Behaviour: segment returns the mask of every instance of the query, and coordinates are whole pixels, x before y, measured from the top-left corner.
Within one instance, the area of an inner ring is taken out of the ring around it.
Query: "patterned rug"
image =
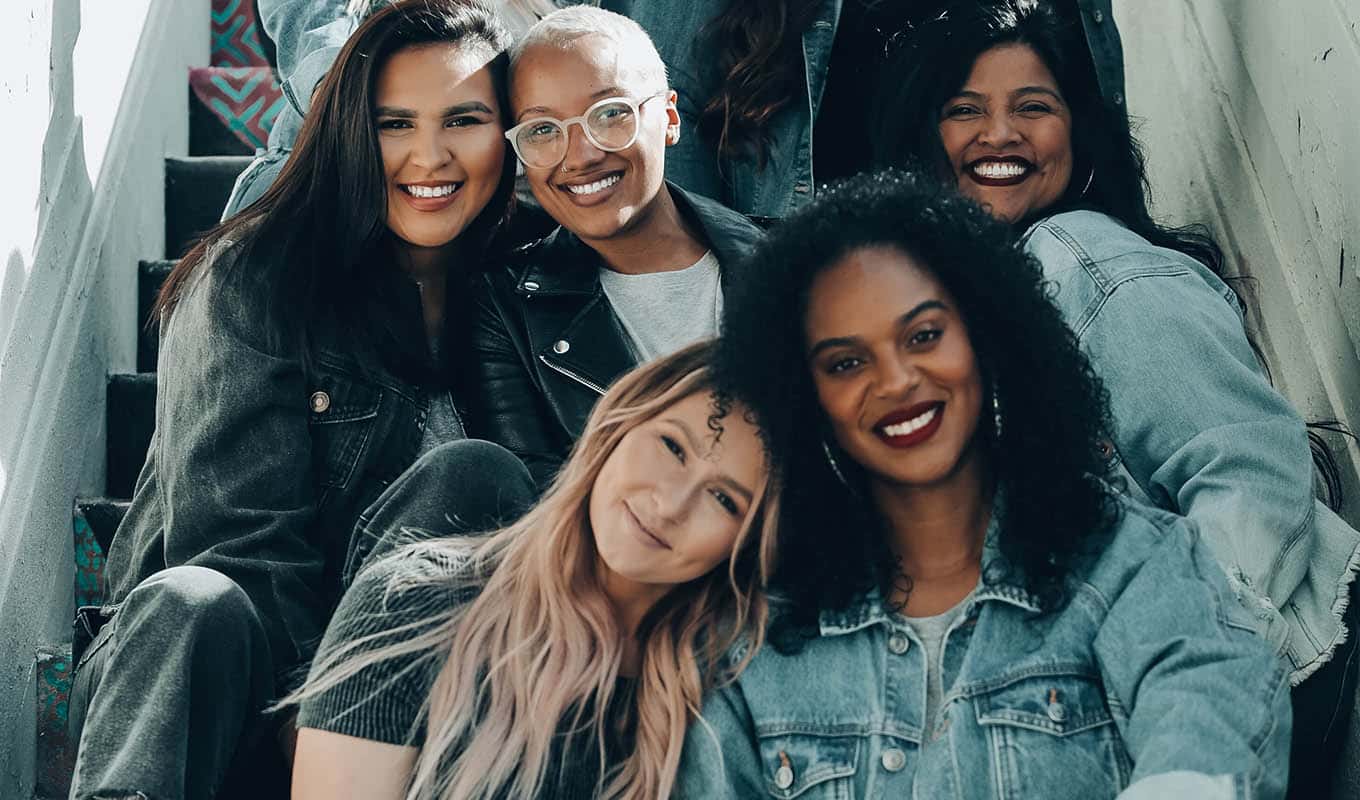
[[[270,127],[285,103],[271,65],[272,49],[259,24],[252,0],[212,0],[210,67],[190,69],[191,103],[197,103],[211,118],[215,120],[220,130],[211,132],[195,131],[191,152],[200,155],[223,154],[217,144],[223,132],[242,146],[234,152],[249,153],[265,145]]]

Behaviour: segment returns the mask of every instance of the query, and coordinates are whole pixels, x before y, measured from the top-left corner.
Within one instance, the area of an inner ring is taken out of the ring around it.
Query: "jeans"
[[[70,699],[70,735],[79,747],[70,798],[141,796],[154,800],[195,800],[215,797],[286,798],[289,780],[276,737],[280,717],[261,713],[275,698],[275,678],[268,642],[255,607],[236,583],[213,569],[184,565],[164,569],[141,582],[103,623],[80,657]],[[350,550],[352,572],[398,543],[422,536],[453,535],[491,529],[516,518],[534,501],[534,486],[527,470],[509,451],[488,442],[461,439],[432,449],[395,480],[358,519]]]

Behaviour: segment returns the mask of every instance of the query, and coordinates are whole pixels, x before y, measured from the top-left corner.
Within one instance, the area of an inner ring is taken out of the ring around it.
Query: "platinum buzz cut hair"
[[[598,7],[583,5],[575,5],[559,9],[542,18],[514,42],[508,54],[512,72],[525,50],[535,46],[547,46],[564,49],[582,37],[593,35],[603,37],[611,41],[625,59],[637,78],[658,90],[668,88],[666,68],[651,38],[643,28],[630,18]]]

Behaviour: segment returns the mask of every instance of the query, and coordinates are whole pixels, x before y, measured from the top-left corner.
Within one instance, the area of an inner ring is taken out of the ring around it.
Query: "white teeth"
[[[1029,167],[1024,164],[1015,162],[983,161],[973,165],[972,169],[974,173],[983,178],[996,179],[1005,179],[1018,177],[1029,171]]]
[[[940,406],[933,406],[930,410],[912,419],[893,425],[885,426],[881,429],[888,437],[896,437],[908,435],[924,427],[933,421],[939,410]]]
[[[453,183],[432,187],[428,186],[406,185],[402,187],[405,191],[413,196],[420,198],[435,198],[448,196],[458,189],[459,184]]]
[[[620,175],[615,174],[591,183],[582,185],[567,185],[568,190],[577,195],[587,195],[596,193],[615,184],[621,179]]]

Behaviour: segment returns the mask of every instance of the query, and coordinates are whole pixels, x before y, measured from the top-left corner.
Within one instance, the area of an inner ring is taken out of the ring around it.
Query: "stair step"
[[[247,156],[193,156],[189,157],[169,157],[165,158],[166,255],[170,258],[178,258],[186,252],[200,236],[218,223],[237,176],[252,160]]]
[[[130,498],[138,475],[144,463],[155,423],[156,374],[144,373],[110,375],[107,387],[107,426],[108,436],[106,490],[111,498]]]
[[[218,115],[196,96],[191,94],[189,105],[189,154],[193,156],[208,155],[248,155],[253,153],[254,148],[241,139]]]
[[[130,507],[130,500],[107,497],[77,498],[75,509],[78,529],[82,522],[89,529],[93,542],[102,553],[107,553],[116,531]],[[80,539],[79,529],[76,540]]]
[[[68,725],[69,703],[73,669],[70,643],[39,647],[35,654],[36,695],[37,699],[35,778],[35,796],[39,798],[66,798],[74,765],[75,749],[68,740]]]
[[[158,326],[153,323],[149,324],[151,311],[163,283],[177,262],[169,260],[140,261],[138,279],[138,343],[137,368],[139,372],[155,372],[158,352]]]

